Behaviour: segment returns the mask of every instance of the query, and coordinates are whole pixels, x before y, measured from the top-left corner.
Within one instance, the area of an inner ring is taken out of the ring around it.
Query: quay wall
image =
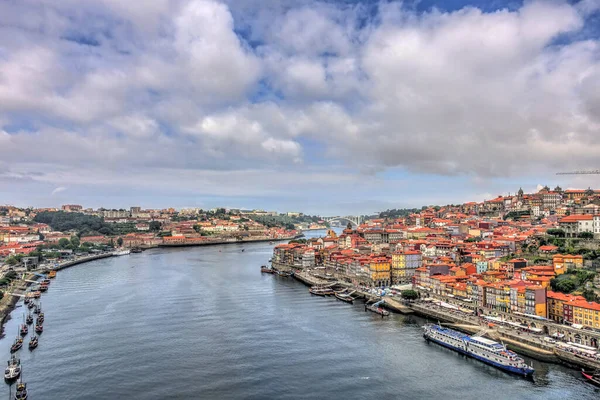
[[[257,239],[239,240],[235,239],[227,240],[210,241],[198,242],[191,241],[191,242],[165,243],[161,243],[155,246],[158,247],[182,247],[203,246],[233,244],[255,243],[266,242],[271,242],[288,241],[297,238],[297,235],[292,237],[280,238],[265,238]]]

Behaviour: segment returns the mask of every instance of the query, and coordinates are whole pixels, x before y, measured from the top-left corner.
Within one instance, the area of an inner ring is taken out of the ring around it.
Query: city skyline
[[[29,0],[0,3],[0,197],[3,203],[39,207],[69,203],[111,207],[138,204],[146,208],[224,207],[296,210],[311,214],[363,214],[393,208],[480,201],[523,188],[530,192],[540,185],[576,188],[598,187],[597,176],[555,176],[555,172],[596,168],[600,127],[598,1],[584,0],[571,4],[561,1],[417,1],[413,2],[205,0],[155,1],[139,8],[112,0],[92,2]]]

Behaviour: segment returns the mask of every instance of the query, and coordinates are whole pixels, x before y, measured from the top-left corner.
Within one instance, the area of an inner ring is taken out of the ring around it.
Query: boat
[[[30,339],[28,347],[29,347],[29,350],[31,350],[35,349],[38,345],[38,337],[35,335],[33,335]]]
[[[17,334],[17,336],[12,346],[11,347],[10,352],[13,353],[17,351],[22,348],[23,342],[23,338],[18,335],[20,334]]]
[[[596,371],[586,371],[582,368],[582,374],[585,379],[589,382],[599,387],[600,387],[600,372]]]
[[[328,296],[334,294],[333,290],[330,288],[323,288],[311,287],[309,290],[310,293],[314,295],[321,296]]]
[[[285,277],[289,277],[293,276],[293,272],[287,271],[277,271],[277,274],[280,276]]]
[[[37,290],[33,292],[33,298],[37,298],[36,299],[41,297],[41,291],[39,290]]]
[[[261,273],[268,273],[273,274],[277,273],[277,271],[273,269],[263,265],[262,267],[261,265]]]
[[[37,317],[36,321],[36,325],[39,324],[43,324],[44,320],[44,316],[42,313],[41,315]]]
[[[32,324],[34,320],[33,321],[33,317],[31,313],[28,313],[26,320],[26,324],[29,325],[31,325]]]
[[[28,328],[27,324],[23,323],[25,324],[21,324],[20,329],[20,335],[24,337],[25,336],[28,334]]]
[[[28,309],[32,309],[35,305],[33,301],[30,301],[27,305]]]
[[[274,241],[270,241],[270,242],[268,243],[272,245],[276,243]]]
[[[366,306],[365,307],[365,311],[370,311],[380,315],[383,317],[385,316],[389,316],[390,314],[390,312],[380,307],[376,304],[372,304],[374,305]]]
[[[353,303],[354,299],[352,296],[346,293],[340,292],[335,292],[335,297],[340,300],[349,303]]]
[[[24,299],[24,305],[29,305],[30,301],[31,302],[30,298],[26,296]]]
[[[28,396],[26,384],[22,382],[22,377],[21,379],[17,385],[14,399],[17,400],[27,400]]]
[[[122,250],[117,250],[112,253],[113,256],[120,256],[129,255],[131,251],[132,250],[126,249],[120,249]]]
[[[534,368],[526,364],[525,360],[513,352],[507,349],[505,345],[483,337],[478,335],[472,336],[444,327],[438,324],[429,324],[424,327],[424,338],[461,353],[508,372],[531,378],[534,372]]]
[[[55,270],[51,270],[48,274],[48,278],[52,278],[51,279],[56,277],[57,272]]]
[[[131,249],[130,252],[133,253],[141,253],[142,251],[142,249],[138,247],[135,247]]]
[[[38,315],[42,312],[41,305],[41,301],[38,306],[37,304],[35,307],[34,314],[38,314]]]
[[[48,285],[41,284],[39,288],[39,291],[42,292],[46,292],[48,289]]]
[[[5,368],[5,372],[4,376],[6,381],[11,381],[18,378],[20,376],[21,372],[21,367],[20,360],[16,358],[17,357],[13,354],[10,359],[7,363],[7,367]]]
[[[40,324],[36,324],[35,327],[35,332],[39,334],[41,334],[43,331],[43,326],[40,322]]]

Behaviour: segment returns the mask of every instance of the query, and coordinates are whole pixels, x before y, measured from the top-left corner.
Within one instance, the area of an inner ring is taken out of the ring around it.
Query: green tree
[[[79,237],[75,235],[73,235],[70,240],[71,245],[75,248],[77,248],[79,247],[81,242]]]
[[[122,237],[119,237],[117,240],[117,244],[120,248],[123,244],[123,240]]]
[[[157,232],[160,231],[161,225],[162,224],[158,221],[151,221],[149,224],[149,230],[153,232]]]
[[[556,229],[552,228],[547,230],[547,234],[557,237],[565,237],[565,231],[561,229]]]
[[[414,300],[418,298],[419,297],[418,292],[417,292],[413,290],[405,290],[401,292],[401,294],[402,298],[408,300]]]
[[[592,232],[582,232],[578,234],[578,238],[589,239],[593,239],[594,236]]]
[[[58,243],[61,249],[62,248],[66,248],[70,243],[69,239],[63,238],[61,238]]]

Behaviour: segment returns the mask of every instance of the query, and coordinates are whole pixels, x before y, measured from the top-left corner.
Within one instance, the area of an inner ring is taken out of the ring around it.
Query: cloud
[[[460,180],[463,175],[483,180],[529,175],[546,176],[556,170],[595,167],[600,149],[600,43],[590,27],[599,9],[596,1],[585,0],[575,5],[560,1],[530,1],[519,7],[485,12],[473,6],[453,11],[438,9],[418,11],[397,2],[275,1],[159,0],[140,8],[115,0],[87,1],[26,0],[0,3],[0,158],[11,167],[12,177],[30,170],[25,160],[36,160],[45,175],[32,178],[35,183],[68,185],[70,194],[86,181],[70,169],[117,182],[126,177],[148,180],[144,190],[158,184],[149,170],[179,186],[191,179],[211,185],[214,194],[242,196],[260,193],[245,184],[233,191],[228,186],[247,171],[265,171],[278,194],[291,185],[288,177],[307,183],[336,169],[335,179],[348,174],[353,182],[400,173]],[[316,192],[307,185],[307,192],[297,194],[313,198]],[[328,184],[345,189],[343,179]]]
[[[68,188],[60,186],[62,187],[60,187],[55,188],[51,193],[51,196],[53,196],[66,190]]]

